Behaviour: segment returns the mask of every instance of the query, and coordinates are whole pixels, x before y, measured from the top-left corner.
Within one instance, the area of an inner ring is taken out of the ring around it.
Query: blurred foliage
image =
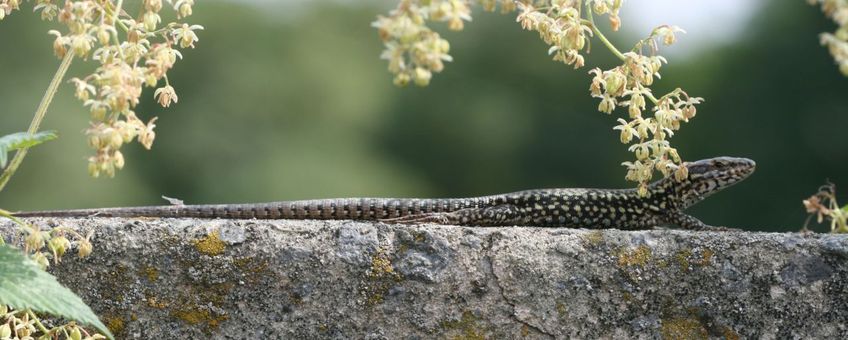
[[[0,198],[0,206],[12,210],[27,210],[132,205],[166,204],[159,196],[179,197],[189,203],[223,203],[354,196],[426,197],[479,195],[543,187],[628,187],[618,163],[631,157],[618,141],[612,117],[596,111],[597,104],[588,94],[589,74],[574,71],[550,60],[536,35],[521,30],[512,17],[480,12],[463,32],[440,31],[452,44],[453,64],[426,88],[395,89],[379,55],[382,45],[369,23],[391,6],[392,2],[336,4],[313,1],[302,8],[273,10],[236,3],[204,2],[195,7],[194,22],[207,28],[200,35],[203,45],[184,52],[185,60],[170,72],[171,83],[178,89],[180,102],[164,110],[147,93],[136,111],[143,120],[158,115],[157,142],[149,153],[134,144],[126,147],[126,168],[113,179],[90,179],[86,172],[87,151],[83,134],[89,113],[72,98],[73,85],[64,84],[50,109],[43,128],[59,130],[63,138],[34,150]],[[758,161],[758,170],[751,178],[691,209],[694,215],[713,225],[743,226],[755,230],[799,230],[806,215],[799,202],[826,178],[836,183],[848,183],[848,140],[842,136],[848,123],[848,82],[835,68],[827,50],[818,45],[817,32],[832,30],[833,23],[803,1],[767,2],[739,40],[685,59],[674,57],[655,86],[659,93],[680,85],[706,99],[695,118],[675,140],[680,152],[691,160],[722,155],[747,157]],[[58,62],[52,55],[48,25],[29,13],[19,13],[0,23],[0,63],[4,64],[0,85],[4,113],[0,136],[24,128]],[[598,48],[585,69],[614,63],[613,56]],[[70,69],[69,76],[92,72],[81,62]],[[613,33],[611,39],[630,44],[638,38]]]

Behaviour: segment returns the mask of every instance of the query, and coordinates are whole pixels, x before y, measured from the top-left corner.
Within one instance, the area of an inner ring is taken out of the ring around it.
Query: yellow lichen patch
[[[206,236],[205,238],[195,241],[195,247],[198,251],[202,253],[210,256],[214,256],[219,255],[223,253],[225,248],[225,244],[220,238],[219,232],[216,230]]]
[[[725,326],[726,327],[723,327],[722,333],[724,337],[725,340],[738,340],[741,338],[740,337],[734,330],[730,328]]]
[[[690,318],[675,318],[671,319],[662,319],[661,333],[662,339],[708,339],[708,334],[706,330],[698,320]]]
[[[690,267],[689,259],[692,255],[692,251],[689,249],[685,249],[680,251],[675,254],[675,259],[683,271],[688,271]]]
[[[163,309],[169,306],[166,302],[160,301],[154,296],[147,296],[146,299],[147,305],[152,308]]]
[[[418,243],[421,243],[425,241],[426,239],[426,234],[422,232],[417,232],[419,233],[415,233],[414,237],[414,241]]]
[[[484,332],[478,328],[476,315],[469,311],[464,311],[460,320],[452,321],[446,321],[441,323],[442,328],[449,330],[457,330],[461,333],[450,337],[453,340],[481,340],[485,339]]]
[[[159,277],[159,274],[158,269],[152,266],[147,266],[143,269],[142,274],[149,280],[147,281],[153,282],[157,281]]]
[[[196,307],[192,307],[182,310],[172,311],[171,315],[191,325],[195,325],[203,323],[207,324],[211,328],[217,328],[221,322],[225,321],[229,318],[225,315],[213,315],[209,310]]]
[[[125,328],[124,320],[118,316],[108,316],[103,318],[103,320],[108,329],[114,334],[122,334]]]
[[[652,257],[651,249],[644,245],[641,245],[632,250],[628,250],[622,249],[618,254],[618,262],[619,266],[623,267],[636,266],[644,267]]]
[[[555,308],[560,319],[564,319],[567,315],[567,309],[566,304],[560,301],[559,300],[556,304]]]
[[[587,244],[593,246],[597,246],[601,244],[603,242],[604,238],[604,232],[600,230],[596,230],[596,231],[589,232],[585,234],[584,233],[583,239]]]
[[[247,275],[242,275],[247,283],[253,284],[260,281],[264,276],[268,275],[267,271],[269,266],[269,261],[262,259],[257,259],[253,257],[234,258],[232,262],[237,269],[242,273]]]
[[[712,259],[714,255],[713,251],[709,249],[704,249],[702,252],[701,260],[695,262],[695,264],[702,267],[710,265],[712,263]]]
[[[220,324],[228,319],[227,307],[225,304],[227,298],[235,285],[229,282],[223,282],[221,283],[209,284],[192,286],[190,289],[168,303],[170,315],[191,325],[206,325],[205,332],[212,333]]]
[[[376,253],[372,256],[372,260],[371,267],[366,271],[367,282],[361,289],[366,296],[368,305],[374,305],[382,303],[385,295],[391,287],[402,280],[402,275],[394,271],[391,261],[383,248],[379,248]]]

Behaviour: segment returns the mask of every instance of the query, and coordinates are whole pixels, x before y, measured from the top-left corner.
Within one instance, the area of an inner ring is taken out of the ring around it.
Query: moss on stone
[[[644,245],[641,245],[631,250],[622,249],[617,253],[618,261],[618,265],[621,267],[625,267],[636,266],[645,267],[652,258],[652,253],[651,249]]]
[[[445,321],[441,323],[442,328],[448,330],[455,330],[460,333],[449,337],[449,339],[456,340],[484,340],[485,338],[484,333],[477,324],[477,317],[470,311],[464,311],[460,320]]]
[[[660,330],[662,339],[708,339],[708,332],[698,320],[693,318],[673,318],[669,319],[665,319],[661,320],[662,325]]]
[[[385,295],[391,287],[404,279],[401,274],[397,273],[394,269],[390,259],[383,248],[379,248],[372,257],[371,266],[366,272],[367,282],[362,290],[366,297],[366,301],[368,305],[376,305],[382,303]]]
[[[689,259],[692,255],[691,249],[686,248],[676,253],[674,257],[676,261],[680,267],[682,271],[689,271],[690,265]]]
[[[118,316],[107,316],[103,318],[103,320],[106,326],[113,334],[119,336],[124,334],[125,328],[125,323],[122,317]]]
[[[142,271],[142,275],[148,279],[148,281],[153,282],[157,281],[159,277],[159,272],[157,268],[153,266],[145,266]]]
[[[600,230],[596,230],[583,234],[582,238],[585,243],[590,246],[595,247],[599,245],[603,242],[604,238],[604,233]]]

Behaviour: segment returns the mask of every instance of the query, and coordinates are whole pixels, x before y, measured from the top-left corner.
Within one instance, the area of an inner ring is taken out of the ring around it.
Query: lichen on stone
[[[195,247],[198,251],[202,253],[210,256],[214,256],[219,255],[223,253],[225,248],[225,244],[220,238],[219,232],[217,230],[208,234],[205,238],[195,241]]]

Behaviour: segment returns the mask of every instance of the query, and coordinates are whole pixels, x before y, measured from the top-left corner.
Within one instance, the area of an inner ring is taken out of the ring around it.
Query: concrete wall
[[[342,221],[290,221],[96,218],[68,219],[32,219],[42,227],[61,225],[85,231],[95,230],[93,255],[82,260],[71,254],[50,269],[95,310],[119,338],[289,338],[376,339],[637,338],[845,338],[848,331],[848,237],[824,234],[815,235],[724,232],[581,230],[524,228],[475,228],[427,225],[410,226]],[[0,235],[13,242],[17,231],[10,222],[0,222]]]

